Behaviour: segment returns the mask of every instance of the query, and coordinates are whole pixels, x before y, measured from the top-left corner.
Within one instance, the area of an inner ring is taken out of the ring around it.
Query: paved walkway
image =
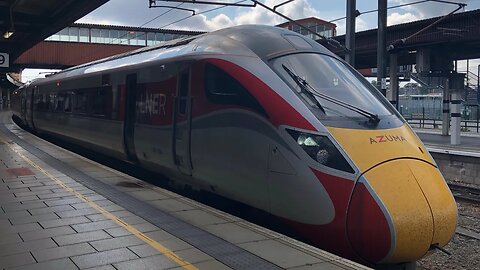
[[[368,269],[362,266],[235,217],[98,164],[39,139],[13,125],[5,114],[0,115],[0,159],[0,269],[199,269]]]
[[[450,145],[450,136],[444,136],[441,134],[441,130],[423,129],[414,129],[417,134],[426,146],[432,148],[450,150],[454,150],[463,151],[467,152],[480,153],[480,134],[476,133],[461,133],[461,145]]]

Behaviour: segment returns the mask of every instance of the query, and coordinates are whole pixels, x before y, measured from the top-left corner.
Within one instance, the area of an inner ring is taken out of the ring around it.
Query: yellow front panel
[[[410,261],[414,259],[418,259],[426,253],[430,246],[433,233],[433,222],[430,208],[410,168],[408,160],[397,160],[385,163],[369,171],[364,175],[370,185],[382,201],[392,219],[394,227],[395,239],[394,253],[386,262],[392,263]],[[424,163],[426,165],[432,167],[431,165]]]
[[[439,171],[432,166],[425,166],[419,162],[411,161],[410,160],[409,165],[417,180],[430,205],[434,219],[435,228],[432,243],[438,243],[442,246],[446,245],[454,234],[456,226],[457,211],[456,204],[450,191]]]
[[[423,145],[407,124],[398,128],[379,130],[365,130],[336,128],[328,127],[329,131],[354,162],[360,170],[362,172],[382,162],[395,158],[408,157],[422,159],[431,163],[435,164],[431,157]]]

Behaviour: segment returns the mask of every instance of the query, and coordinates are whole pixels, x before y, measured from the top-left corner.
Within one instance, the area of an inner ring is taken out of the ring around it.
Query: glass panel
[[[91,29],[91,42],[94,43],[99,43],[100,41],[100,30],[98,29]]]
[[[128,44],[128,35],[127,31],[119,31],[118,33],[119,37],[119,41],[115,42],[115,44]]]
[[[71,112],[72,110],[72,94],[68,93],[69,94],[66,94],[64,102],[64,112]]]
[[[135,40],[136,36],[136,32],[132,31],[129,31],[128,34],[128,43],[126,44],[135,45],[136,41]]]
[[[73,109],[75,113],[86,113],[87,111],[87,94],[83,91],[76,91],[74,101],[73,99],[74,104]]]
[[[79,41],[82,42],[89,42],[89,29],[85,28],[80,28],[79,31]]]
[[[59,32],[60,39],[58,40],[63,41],[69,41],[68,28],[66,28],[62,30]]]
[[[347,172],[351,173],[355,172],[344,157],[338,150],[328,137],[319,135],[305,133],[293,130],[287,129],[287,131],[294,139],[298,144],[312,159],[325,166]]]
[[[148,33],[147,34],[147,46],[150,46],[155,44],[155,33],[150,32]]]
[[[138,33],[137,34],[137,44],[135,45],[145,46],[146,44],[145,38],[146,38],[145,32],[140,32]]]
[[[111,30],[105,29],[101,29],[102,44],[103,43],[110,43],[109,31]]]
[[[102,89],[99,89],[94,92],[93,101],[93,114],[98,115],[105,115],[105,113],[107,102],[107,92]]]
[[[156,33],[156,40],[159,41],[165,41],[165,34],[163,33]]]
[[[211,64],[207,64],[205,67],[205,75],[204,79],[206,95],[211,102],[222,104],[234,104],[250,108],[265,115],[265,111],[255,98],[250,93],[247,89],[246,89],[234,78],[221,69]]]
[[[110,42],[108,43],[115,44],[120,42],[118,38],[118,32],[120,31],[116,30],[110,30]]]
[[[65,94],[64,93],[60,93],[60,95],[59,93],[55,100],[55,111],[63,111],[64,107]]]
[[[353,109],[355,107],[379,116],[386,115],[393,115],[390,106],[386,106],[385,100],[381,95],[379,91],[354,70],[342,62],[332,57],[319,54],[307,53],[284,56],[273,60],[273,68],[280,76],[300,96],[313,108],[321,110],[325,116],[361,117],[363,116]],[[335,102],[322,97],[326,96],[335,99],[348,105],[342,106]],[[292,76],[298,76],[297,83]],[[289,71],[294,74],[288,74]]]
[[[78,38],[79,33],[79,29],[75,27],[71,27],[69,28],[69,32],[70,40],[68,41],[74,42],[78,42],[79,36]]]

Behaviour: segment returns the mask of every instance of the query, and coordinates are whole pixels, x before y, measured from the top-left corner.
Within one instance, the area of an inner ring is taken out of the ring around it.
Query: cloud
[[[224,8],[225,12],[217,14],[213,17],[207,15],[211,14],[200,14],[168,26],[167,28],[176,29],[203,31],[210,31],[235,25],[250,24],[261,24],[274,25],[282,23],[287,20],[258,5],[254,8]],[[140,6],[136,1],[119,0],[107,2],[102,8],[97,10],[82,18],[77,22],[88,23],[118,25],[139,26],[151,19],[167,11],[167,8],[147,8],[147,2],[144,3],[145,6]],[[319,11],[312,7],[307,0],[297,0],[278,8],[278,11],[287,16],[294,19],[298,19],[308,17],[321,17]],[[161,27],[175,21],[188,17],[189,13],[185,11],[172,10],[158,18],[144,27]],[[197,13],[219,6],[185,4],[180,7],[195,9]],[[265,5],[272,7],[286,0],[265,0]],[[118,10],[129,10],[128,16]]]
[[[283,18],[262,7],[257,5],[258,6],[247,11],[239,13],[233,20],[236,25],[247,24],[263,24],[276,25],[282,23],[287,20]],[[292,2],[278,8],[278,11],[288,17],[294,19],[298,19],[308,17],[320,17],[319,11],[315,9],[305,0],[299,0]],[[273,7],[278,4],[284,2],[284,0],[268,0],[264,3],[269,7]]]
[[[360,17],[357,17],[356,20],[356,28],[356,32],[367,30],[372,28],[372,27],[368,25],[368,24],[365,20]],[[346,32],[346,22],[345,20],[341,20],[341,21],[334,22],[337,24],[337,35],[344,35]]]
[[[423,18],[418,15],[416,15],[411,13],[407,13],[401,14],[396,12],[391,14],[387,17],[387,24],[388,26],[393,25],[415,21],[422,19]]]
[[[452,11],[459,6],[456,5],[431,1],[430,1],[422,3],[411,5],[399,8],[399,10],[410,13],[422,19],[427,18],[445,15]],[[397,5],[411,3],[416,1],[414,0],[391,0],[391,5]],[[454,2],[467,3],[472,1],[466,0],[458,0]]]
[[[206,31],[212,31],[223,28],[229,27],[235,25],[233,21],[225,14],[220,14],[216,16],[209,20],[205,15],[201,14],[200,15],[194,16],[188,19],[173,25],[166,27],[172,29],[183,30]],[[194,28],[191,26],[194,25]]]

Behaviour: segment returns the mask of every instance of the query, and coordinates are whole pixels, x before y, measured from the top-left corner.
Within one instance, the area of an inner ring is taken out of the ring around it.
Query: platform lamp
[[[3,37],[6,39],[10,38],[13,34],[14,32],[14,30],[12,29],[10,30],[8,30],[3,33]]]
[[[10,38],[14,33],[14,27],[12,11],[12,7],[10,7],[9,11],[10,27],[3,33],[3,37],[6,39]]]

